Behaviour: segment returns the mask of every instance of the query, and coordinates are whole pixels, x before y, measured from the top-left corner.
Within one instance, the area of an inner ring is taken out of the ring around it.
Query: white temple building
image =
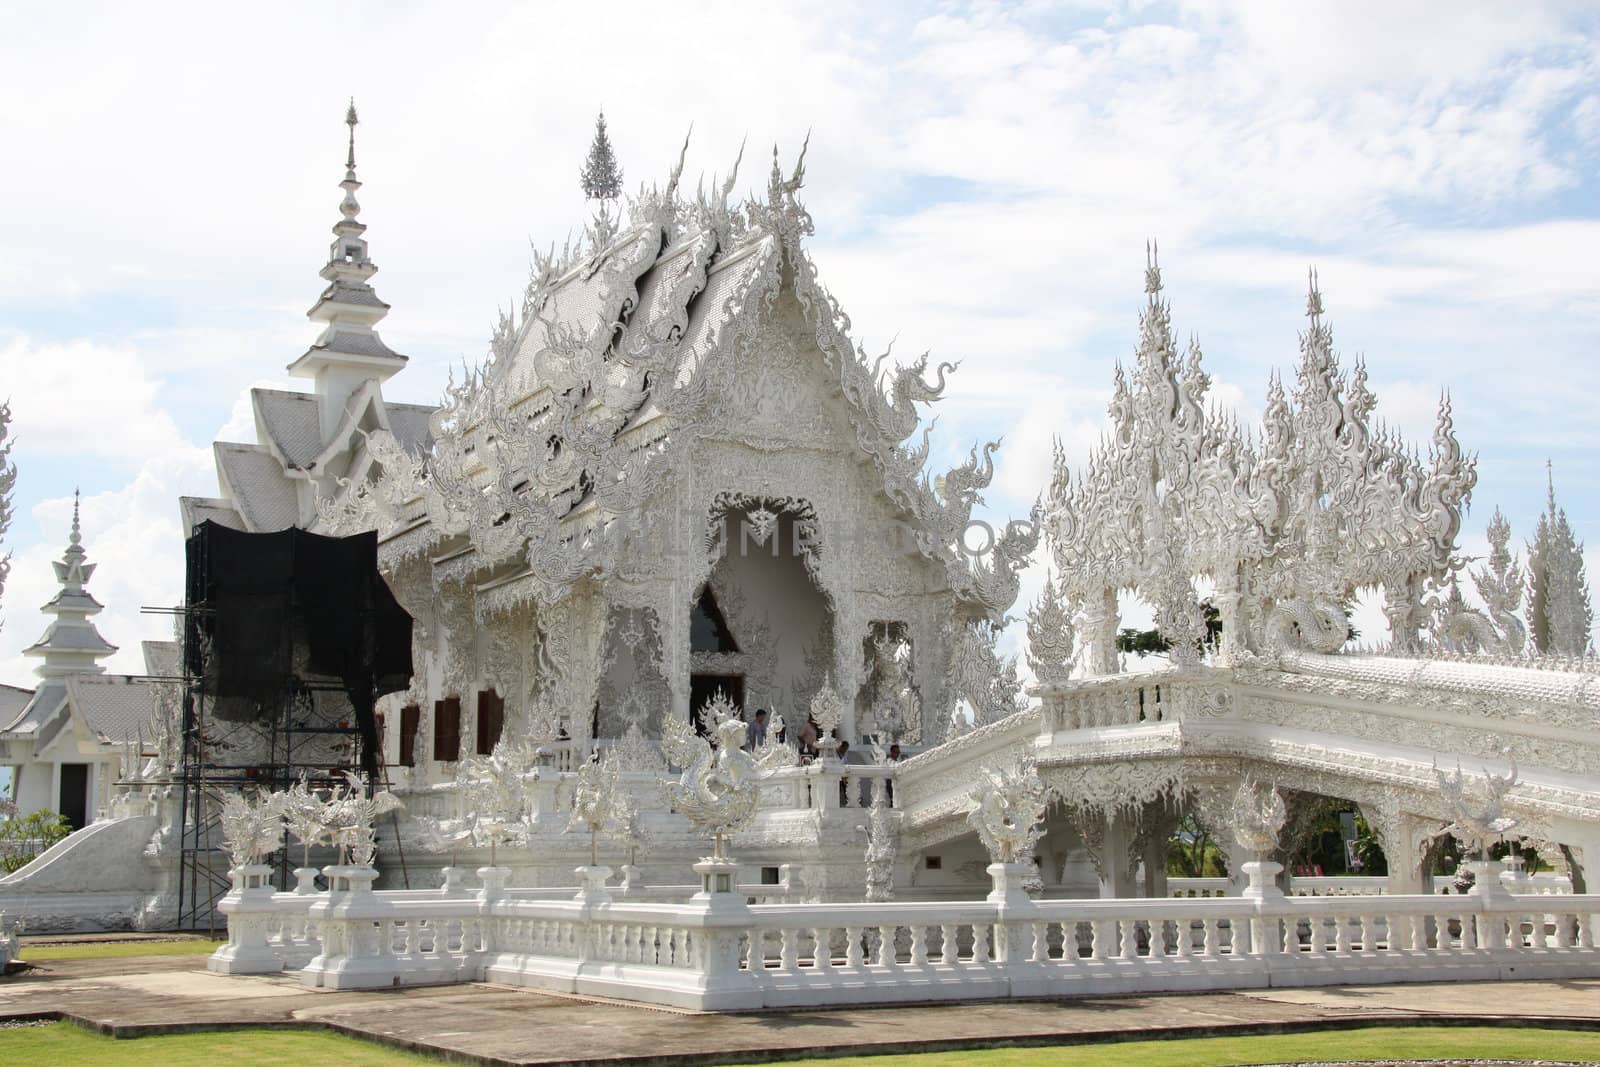
[[[1179,352],[1155,251],[1148,251],[1134,365],[1116,369],[1106,442],[1090,457],[1059,456],[1038,504],[973,551],[974,510],[994,474],[998,444],[976,445],[954,469],[932,472],[922,407],[945,401],[952,364],[894,366],[861,350],[804,248],[814,222],[800,198],[805,162],[772,166],[764,196],[733,204],[734,175],[689,195],[678,167],[622,205],[604,200],[581,240],[536,264],[520,305],[494,327],[488,356],[434,406],[389,403],[383,393],[407,363],[375,332],[386,313],[358,212],[353,109],[340,215],[312,317],[322,333],[289,370],[312,381],[307,393],[255,390],[256,441],[216,443],[218,495],[181,501],[186,530],[208,519],[245,531],[377,532],[380,569],[415,622],[411,690],[382,699],[384,784],[404,814],[341,793],[320,800],[344,822],[307,823],[296,886],[266,884],[285,833],[280,801],[240,799],[228,817],[230,945],[214,964],[229,972],[303,967],[307,984],[335,987],[490,978],[710,1008],[825,1003],[846,987],[869,1000],[1177,988],[1274,981],[1386,980],[1596,972],[1593,878],[1600,865],[1600,672],[1590,656],[1543,657],[1526,647],[1519,572],[1501,519],[1487,566],[1469,572],[1456,544],[1476,475],[1444,400],[1425,456],[1376,422],[1364,364],[1342,368],[1314,274],[1296,368],[1270,381],[1260,428],[1211,407],[1199,345]],[[124,780],[109,821],[145,880],[108,913],[153,926],[172,914],[175,762],[169,748]],[[1387,875],[1346,882],[1285,870],[1284,825],[1325,797],[1359,813],[1387,856]],[[1132,593],[1151,603],[1173,663],[1155,674],[1120,670],[1118,598]],[[1030,559],[1043,544],[1053,575],[1026,620],[1031,690],[996,648]],[[1168,848],[1189,819],[1209,829],[1229,870],[1222,878],[1168,879]],[[1345,611],[1359,592],[1380,594],[1393,639],[1380,648],[1354,648]],[[1570,552],[1549,550],[1567,645],[1582,654]],[[1476,896],[1443,898],[1442,854],[1476,849]],[[1487,851],[1505,838],[1538,850],[1554,872],[1502,872]],[[1570,899],[1524,924],[1509,894]],[[24,869],[0,890],[52,907]],[[305,856],[330,840],[345,853],[319,873]],[[75,863],[70,839],[54,860],[57,880]],[[1461,573],[1473,579],[1485,609],[1462,598]],[[1332,893],[1385,899],[1334,907]]]
[[[109,809],[118,780],[123,776],[131,745],[142,746],[154,723],[154,688],[126,676],[108,675],[100,661],[117,651],[99,632],[92,619],[103,607],[86,588],[95,568],[82,544],[78,506],[75,502],[69,543],[61,559],[53,564],[60,589],[40,610],[49,621],[42,636],[24,652],[39,659],[37,689],[0,686],[0,765],[10,771],[10,796],[23,814],[43,809],[61,813],[74,829],[82,828]],[[175,646],[168,642],[144,642],[147,670],[154,674],[172,674]]]

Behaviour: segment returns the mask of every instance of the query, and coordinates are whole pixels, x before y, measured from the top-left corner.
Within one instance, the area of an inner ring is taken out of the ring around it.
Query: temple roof
[[[252,532],[276,531],[296,525],[300,517],[295,486],[285,476],[281,463],[269,450],[260,446],[217,441],[213,447],[220,482],[229,499]]]
[[[317,397],[313,394],[257,388],[251,391],[252,404],[254,408],[258,438],[263,443],[272,443],[290,466],[305,468],[323,451],[320,406]]]

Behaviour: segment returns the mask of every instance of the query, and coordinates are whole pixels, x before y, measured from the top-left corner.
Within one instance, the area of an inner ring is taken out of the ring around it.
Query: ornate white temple
[[[375,331],[385,312],[359,211],[353,135],[312,348],[289,365],[310,392],[255,391],[256,442],[216,444],[219,494],[181,502],[188,527],[208,518],[244,530],[378,531],[380,567],[416,624],[411,691],[382,700],[384,785],[405,810],[345,840],[352,794],[323,796],[327,822],[288,823],[307,846],[344,842],[343,860],[273,893],[265,864],[288,809],[259,797],[230,822],[233,942],[215,961],[221,971],[301,967],[313,986],[495,978],[712,1008],[826,1002],[847,987],[880,1000],[1285,982],[1595,973],[1595,898],[1584,893],[1600,855],[1600,672],[1589,657],[1586,591],[1547,577],[1565,659],[1533,654],[1517,615],[1523,584],[1498,515],[1489,565],[1472,574],[1486,609],[1462,598],[1457,540],[1475,475],[1443,401],[1426,456],[1377,423],[1364,365],[1341,369],[1314,274],[1292,387],[1273,377],[1259,428],[1210,407],[1199,347],[1178,351],[1153,249],[1132,374],[1117,369],[1105,443],[1077,467],[1063,454],[1034,511],[976,539],[973,512],[993,475],[997,444],[978,446],[953,470],[932,472],[921,406],[943,400],[953,364],[896,366],[860,350],[804,248],[813,220],[799,199],[805,163],[773,164],[764,197],[733,204],[734,176],[689,194],[677,168],[621,205],[605,200],[581,240],[537,262],[521,301],[438,407],[392,404],[382,390],[406,365]],[[1387,875],[1344,881],[1283,869],[1282,826],[1325,797],[1357,810],[1387,856]],[[996,649],[1025,566],[1043,543],[1054,574],[1026,619],[1031,690]],[[1152,604],[1171,668],[1127,674],[1117,647],[1119,596]],[[1214,838],[1228,875],[1169,880],[1168,849],[1198,821]],[[1356,594],[1380,592],[1393,639],[1379,650],[1354,650],[1346,612]],[[1475,896],[1440,898],[1434,876],[1449,841],[1477,851]],[[127,784],[122,810],[153,820],[172,768],[155,761]],[[1503,872],[1487,849],[1514,838],[1556,866],[1554,873]],[[1542,574],[1574,575],[1572,556],[1551,549],[1537,559]]]

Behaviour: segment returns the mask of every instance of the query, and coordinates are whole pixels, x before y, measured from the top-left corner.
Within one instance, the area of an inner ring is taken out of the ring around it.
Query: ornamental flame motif
[[[1232,807],[1233,836],[1239,847],[1262,856],[1276,849],[1280,832],[1287,819],[1286,806],[1275,785],[1260,786],[1248,775],[1235,794]]]
[[[1421,622],[1419,591],[1428,578],[1442,579],[1450,568],[1465,502],[1476,480],[1475,459],[1463,454],[1455,439],[1449,398],[1443,396],[1426,466],[1393,431],[1371,425],[1376,401],[1359,358],[1348,376],[1340,368],[1314,273],[1307,298],[1308,327],[1299,340],[1301,357],[1292,394],[1273,376],[1259,432],[1242,427],[1232,415],[1203,406],[1210,383],[1196,341],[1178,353],[1153,248],[1146,271],[1146,294],[1131,385],[1120,366],[1115,372],[1109,436],[1075,477],[1058,445],[1046,523],[1063,593],[1078,608],[1110,619],[1091,638],[1103,645],[1115,637],[1113,592],[1132,589],[1146,596],[1166,624],[1183,630],[1182,657],[1186,658],[1193,629],[1192,576],[1214,576],[1225,644],[1236,651],[1257,645],[1336,651],[1348,636],[1342,608],[1355,591],[1382,584],[1391,596],[1386,609],[1398,643],[1411,643]],[[1103,648],[1092,660],[1104,667]]]
[[[995,862],[1011,863],[1030,851],[1043,834],[1042,820],[1052,793],[1040,778],[1031,755],[1023,754],[1012,764],[1005,766],[984,766],[979,768],[980,784],[969,792],[968,821]]]

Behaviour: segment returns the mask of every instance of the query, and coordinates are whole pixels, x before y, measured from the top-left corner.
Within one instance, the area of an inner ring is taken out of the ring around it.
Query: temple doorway
[[[89,808],[90,766],[86,763],[62,763],[60,767],[59,801],[58,810],[74,831],[88,825]]]

